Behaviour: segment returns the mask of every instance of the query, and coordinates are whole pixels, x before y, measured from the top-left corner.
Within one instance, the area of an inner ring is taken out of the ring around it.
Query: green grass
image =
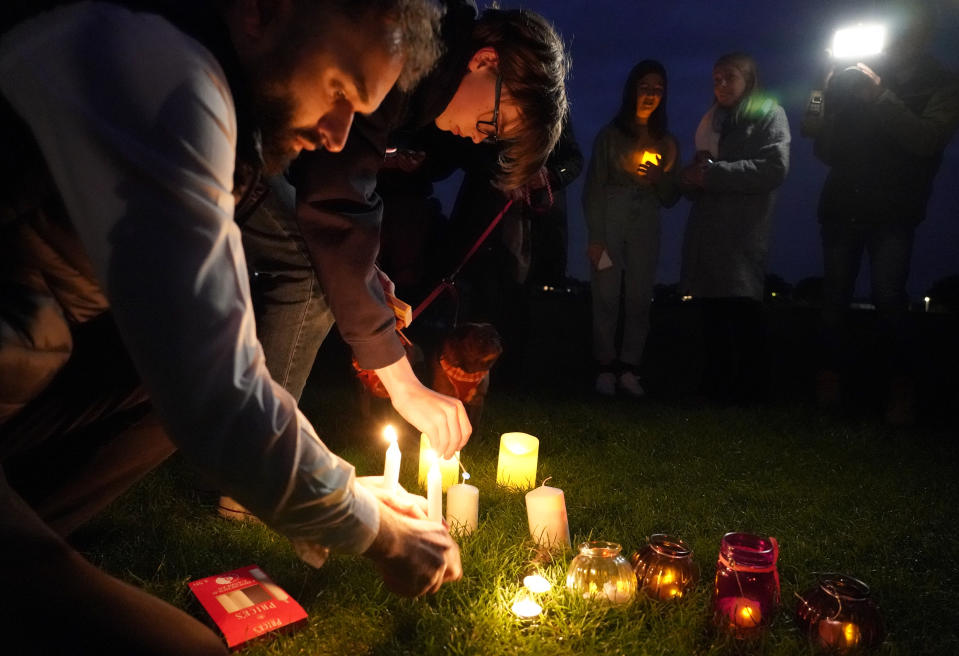
[[[336,555],[319,571],[300,563],[285,540],[262,526],[229,522],[214,515],[212,493],[197,491],[194,474],[175,458],[77,536],[77,544],[97,565],[203,617],[186,586],[187,581],[253,563],[260,565],[308,610],[310,621],[304,629],[247,647],[249,654],[814,654],[792,619],[796,595],[813,584],[816,572],[839,570],[867,581],[882,610],[889,632],[880,654],[959,654],[959,485],[956,480],[958,447],[946,429],[902,431],[867,422],[824,418],[800,405],[745,409],[569,398],[544,392],[490,397],[482,426],[462,454],[480,492],[480,527],[474,535],[461,541],[464,578],[429,598],[408,601],[388,594],[366,559]],[[538,477],[565,491],[573,544],[591,538],[620,542],[626,556],[642,547],[650,533],[667,532],[688,542],[702,574],[693,594],[671,605],[640,598],[626,607],[609,608],[572,597],[562,586],[572,551],[542,568],[555,587],[544,600],[545,613],[537,623],[524,624],[512,619],[508,609],[536,555],[528,535],[523,494],[494,487],[498,434],[512,430],[528,431],[541,439]],[[771,628],[747,642],[714,632],[709,621],[711,586],[720,537],[733,529],[777,537],[783,605]],[[381,473],[384,447],[377,434],[342,413],[328,414],[310,411],[337,451],[356,465],[360,475]],[[414,435],[401,438],[404,454],[401,482],[415,489],[417,459]],[[326,408],[351,407],[341,391],[321,390]]]

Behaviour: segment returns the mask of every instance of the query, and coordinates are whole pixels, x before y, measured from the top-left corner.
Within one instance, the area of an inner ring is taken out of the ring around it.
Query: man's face
[[[381,22],[370,20],[358,24],[337,16],[326,17],[320,26],[304,24],[303,17],[291,16],[287,24],[274,28],[270,40],[253,61],[251,75],[255,109],[262,133],[264,162],[268,174],[280,173],[302,150],[321,148],[336,152],[343,148],[355,113],[370,114],[378,107],[402,72],[403,60],[399,54],[390,52],[390,39],[395,38],[395,33]]]
[[[496,81],[498,70],[495,52],[490,48],[484,48],[476,53],[470,62],[467,74],[463,77],[455,94],[445,109],[433,122],[440,129],[471,140],[475,143],[481,143],[487,137],[477,127],[477,121],[491,121],[494,113]],[[519,113],[504,84],[501,89],[497,130],[498,138],[507,138],[511,128],[517,123]]]

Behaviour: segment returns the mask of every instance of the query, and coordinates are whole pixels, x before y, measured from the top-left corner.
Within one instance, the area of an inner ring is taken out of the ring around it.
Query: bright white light
[[[551,586],[550,582],[544,577],[540,575],[528,575],[523,580],[524,585],[530,592],[539,594],[547,592],[550,590]]]
[[[531,618],[539,615],[542,611],[542,607],[530,598],[524,598],[517,601],[513,604],[511,609],[514,615],[523,618]]]
[[[886,32],[885,26],[878,24],[857,24],[855,26],[839,29],[834,34],[832,45],[832,56],[837,59],[848,59],[863,58],[877,55],[882,53],[885,44]]]

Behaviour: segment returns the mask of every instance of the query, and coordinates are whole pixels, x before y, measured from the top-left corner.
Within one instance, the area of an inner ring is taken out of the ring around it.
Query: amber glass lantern
[[[616,604],[627,603],[633,599],[637,586],[636,577],[629,563],[621,554],[621,546],[615,543],[602,541],[592,541],[579,544],[579,554],[572,560],[567,573],[567,587],[585,598],[607,600]]]
[[[738,634],[750,632],[770,623],[779,604],[780,588],[776,562],[778,558],[778,544],[773,537],[762,537],[745,533],[728,533],[722,538],[716,572],[713,607],[715,620],[718,626],[729,629]]]
[[[693,588],[698,578],[698,569],[692,559],[692,551],[683,541],[664,534],[655,534],[650,537],[649,542],[642,550],[632,555],[631,561],[637,580],[639,589],[651,597],[665,601],[682,597]]]
[[[796,618],[802,630],[807,633],[813,643],[822,648],[841,653],[878,646],[884,638],[883,622],[877,604],[871,599],[869,587],[859,579],[840,574],[829,573],[820,575],[816,586],[800,596],[796,612]]]

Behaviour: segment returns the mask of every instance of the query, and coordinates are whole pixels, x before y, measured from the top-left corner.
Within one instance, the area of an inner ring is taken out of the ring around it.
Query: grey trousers
[[[626,190],[616,190],[607,198],[606,249],[614,265],[602,271],[592,270],[593,353],[596,360],[602,367],[617,361],[634,368],[640,364],[650,328],[650,307],[659,255],[661,229],[658,208],[647,202],[641,203]],[[623,299],[623,317],[622,342],[617,350],[616,339],[621,294]]]

